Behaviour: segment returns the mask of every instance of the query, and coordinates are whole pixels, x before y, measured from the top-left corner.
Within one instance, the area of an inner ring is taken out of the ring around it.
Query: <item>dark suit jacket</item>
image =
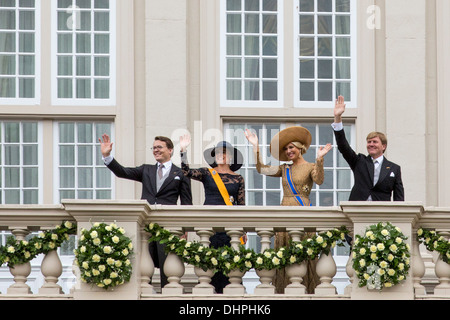
[[[373,201],[390,201],[393,193],[393,201],[404,201],[404,190],[401,177],[401,168],[396,164],[387,160],[385,156],[381,166],[380,175],[377,184],[373,187],[374,169],[374,165],[371,156],[367,156],[362,154],[356,154],[350,146],[345,136],[344,130],[339,131],[334,131],[338,148],[354,173],[355,182],[350,195],[349,201],[366,201],[371,196]]]
[[[142,194],[141,199],[145,199],[151,204],[176,205],[179,197],[181,205],[192,205],[192,199],[190,179],[185,177],[181,169],[173,164],[172,165],[169,175],[164,182],[159,191],[157,191],[156,182],[156,175],[157,165],[150,165],[146,164],[133,168],[127,168],[122,166],[114,159],[107,167],[118,177],[137,181],[142,183]]]

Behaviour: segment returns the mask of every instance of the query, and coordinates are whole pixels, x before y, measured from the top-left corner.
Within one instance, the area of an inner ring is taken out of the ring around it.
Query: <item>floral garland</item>
[[[435,251],[440,253],[441,259],[446,263],[450,264],[450,242],[443,237],[436,233],[436,231],[419,228],[417,234],[417,238],[419,243],[424,243],[428,251]]]
[[[114,222],[108,225],[104,223],[94,223],[90,230],[82,229],[77,249],[74,250],[76,264],[79,266],[81,274],[81,280],[87,283],[91,283],[105,289],[120,285],[130,280],[132,271],[131,263],[129,258],[133,252],[133,246],[131,240],[125,236],[125,230],[118,227]]]
[[[60,247],[64,241],[68,240],[70,235],[76,233],[76,225],[69,221],[65,221],[60,225],[56,226],[55,229],[42,232],[39,233],[37,237],[34,237],[27,241],[25,240],[18,241],[13,237],[9,237],[5,246],[0,246],[0,266],[6,263],[8,267],[12,268],[16,265],[24,264],[32,260],[38,255],[42,253],[47,254],[47,253]]]
[[[167,230],[155,223],[151,223],[144,229],[151,234],[149,241],[155,241],[166,245],[166,250],[179,256],[184,262],[204,270],[221,270],[224,274],[228,274],[232,270],[238,270],[245,272],[253,268],[258,270],[265,269],[281,269],[289,265],[302,262],[306,260],[313,260],[323,253],[328,254],[338,241],[345,239],[345,235],[349,232],[345,227],[324,232],[311,238],[305,239],[300,242],[290,242],[289,246],[276,249],[268,249],[260,253],[255,253],[252,249],[248,249],[241,245],[239,246],[239,250],[226,246],[215,248],[206,247],[197,242],[189,242],[174,235]]]
[[[353,262],[353,267],[359,280],[359,287],[367,286],[370,289],[380,289],[391,287],[399,283],[405,279],[410,267],[410,246],[404,241],[408,239],[403,234],[399,228],[388,222],[386,223],[380,223],[367,227],[364,236],[356,235],[355,243],[352,254]]]

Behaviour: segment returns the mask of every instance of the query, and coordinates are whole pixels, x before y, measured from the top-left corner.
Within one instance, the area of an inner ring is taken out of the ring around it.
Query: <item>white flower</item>
[[[99,255],[95,254],[92,256],[92,261],[97,263],[100,262],[101,258]]]
[[[87,247],[83,246],[81,247],[80,248],[80,252],[82,253],[86,252],[86,248]]]
[[[107,285],[111,284],[112,280],[110,279],[104,279],[103,282],[106,286]]]
[[[296,257],[292,255],[289,260],[291,264],[292,263],[294,263],[298,260],[297,259]]]
[[[117,244],[117,242],[118,244],[120,240],[119,237],[115,236],[113,236],[112,239],[113,242]]]
[[[361,248],[360,250],[360,254],[362,255],[366,254],[366,249],[365,248]]]
[[[320,236],[319,235],[316,239],[317,243],[321,244],[323,242],[323,238]]]
[[[235,263],[239,262],[240,258],[241,257],[237,255],[235,256],[234,256],[233,260]]]
[[[106,246],[103,248],[103,252],[107,254],[110,254],[112,252],[112,248],[110,246]]]
[[[110,277],[113,279],[118,277],[118,274],[115,272],[111,272]]]
[[[359,264],[362,268],[363,267],[366,265],[366,261],[363,259],[362,258],[359,262]]]
[[[277,257],[275,257],[272,259],[272,263],[275,265],[279,265],[280,261]]]
[[[212,259],[211,257],[211,262],[215,267],[218,263],[217,259],[213,257]]]
[[[397,253],[398,247],[394,244],[392,244],[389,248],[391,251],[395,253],[396,251]]]
[[[263,263],[263,259],[260,257],[258,257],[256,261],[256,263],[260,265],[261,264]]]
[[[377,244],[377,248],[379,251],[383,251],[385,248],[384,244],[383,243],[379,243]]]
[[[13,246],[9,246],[7,249],[7,252],[10,253],[14,253],[15,252],[15,248]]]
[[[252,263],[249,261],[245,261],[245,265],[247,268],[251,268],[252,267]]]
[[[90,233],[91,238],[95,239],[96,237],[97,239],[98,235],[97,230],[96,232],[95,230]]]
[[[115,260],[112,258],[107,258],[106,262],[107,262],[108,265],[114,265],[115,264]]]
[[[95,238],[93,241],[93,244],[98,246],[99,245],[101,244],[101,240],[99,238]]]
[[[66,221],[64,224],[65,227],[69,229],[73,227],[73,225],[70,221]]]
[[[100,272],[104,272],[106,269],[105,265],[100,265],[99,264],[98,269]]]
[[[277,254],[278,257],[281,258],[283,257],[283,251],[278,251]]]
[[[377,250],[377,246],[373,245],[370,247],[370,251],[373,253],[375,253]]]
[[[382,235],[387,236],[389,235],[389,231],[385,229],[384,228],[381,232]]]
[[[395,240],[395,241],[397,244],[401,244],[403,241],[404,240],[399,237],[398,236]]]
[[[115,266],[120,268],[122,265],[122,261],[120,260],[116,260],[114,264]]]

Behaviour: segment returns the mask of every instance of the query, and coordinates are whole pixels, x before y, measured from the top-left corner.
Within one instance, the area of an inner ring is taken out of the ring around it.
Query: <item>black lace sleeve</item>
[[[198,181],[203,181],[205,173],[206,173],[207,169],[203,168],[195,169],[190,169],[189,165],[187,162],[187,156],[186,152],[182,152],[180,153],[181,157],[181,166],[183,174],[188,177]]]
[[[237,205],[245,205],[245,183],[244,179],[240,174],[239,179],[239,187],[238,194]]]

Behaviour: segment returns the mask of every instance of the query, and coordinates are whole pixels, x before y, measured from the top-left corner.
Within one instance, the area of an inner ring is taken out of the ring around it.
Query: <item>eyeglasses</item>
[[[153,150],[161,150],[165,148],[164,146],[156,146],[149,149]]]

